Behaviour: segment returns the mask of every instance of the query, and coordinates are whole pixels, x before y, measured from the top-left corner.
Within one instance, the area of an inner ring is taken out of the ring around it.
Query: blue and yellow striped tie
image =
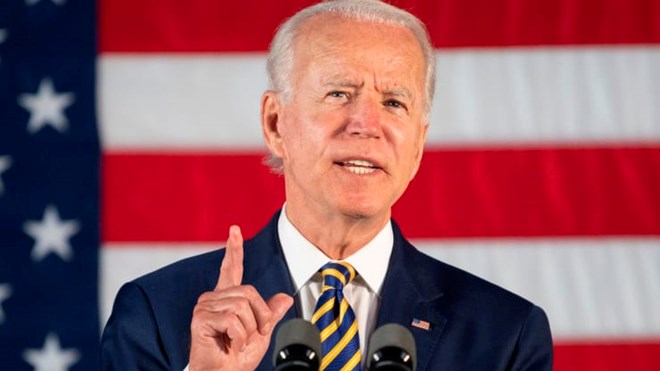
[[[329,262],[320,269],[324,280],[321,294],[319,298],[311,321],[320,329],[323,355],[320,370],[327,370],[331,371],[340,370],[360,370],[360,363],[361,359],[359,341],[357,320],[353,311],[343,295],[343,287],[353,280],[356,275],[354,268],[346,262]]]

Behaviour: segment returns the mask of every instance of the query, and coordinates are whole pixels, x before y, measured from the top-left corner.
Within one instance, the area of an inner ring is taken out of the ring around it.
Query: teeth
[[[357,174],[361,175],[373,173],[377,170],[373,168],[359,167],[346,166],[345,168],[351,172]]]
[[[345,162],[345,164],[347,164],[365,167],[375,168],[376,166],[373,164],[367,161],[361,160],[350,160]]]
[[[343,162],[343,167],[353,173],[361,175],[370,174],[376,171],[379,168],[374,164],[364,160],[350,160]]]

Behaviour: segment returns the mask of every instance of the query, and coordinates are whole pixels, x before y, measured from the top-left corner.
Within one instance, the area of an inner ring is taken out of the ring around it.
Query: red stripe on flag
[[[629,370],[642,371],[655,371],[660,369],[660,341],[644,343],[614,343],[610,344],[594,343],[564,343],[556,344],[554,348],[554,370],[559,371],[588,370],[611,371]]]
[[[230,224],[241,225],[244,236],[251,236],[267,223],[270,217],[282,204],[284,199],[283,182],[278,176],[272,174],[261,162],[263,155],[185,154],[113,154],[104,156],[103,207],[103,239],[108,242],[123,241],[225,241]]]
[[[437,47],[510,46],[643,43],[660,43],[660,9],[656,0],[554,0],[536,1],[514,0],[401,0],[393,2],[417,15],[426,23]],[[233,1],[197,0],[193,1],[165,0],[101,0],[99,5],[100,49],[106,52],[199,52],[222,51],[265,51],[275,29],[282,20],[314,1],[306,0],[272,2],[255,0]]]
[[[631,148],[572,148],[468,150],[429,150],[425,154],[420,172],[395,208],[394,215],[409,238],[519,236],[545,236],[660,235],[660,146]],[[283,181],[261,164],[260,154],[111,154],[104,155],[103,238],[109,242],[136,241],[225,241],[229,224],[240,224],[248,237],[260,229],[284,200]]]
[[[451,237],[504,237],[634,235],[660,235],[660,147],[616,148],[565,148],[442,150],[426,151],[420,171],[394,209],[395,214],[407,235],[418,238]]]

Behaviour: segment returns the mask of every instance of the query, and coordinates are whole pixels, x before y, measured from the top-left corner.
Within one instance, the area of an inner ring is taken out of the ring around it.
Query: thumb
[[[271,297],[266,303],[269,308],[273,313],[273,316],[269,327],[270,333],[275,326],[283,317],[291,306],[292,306],[294,301],[292,297],[286,294],[282,293],[278,293]]]

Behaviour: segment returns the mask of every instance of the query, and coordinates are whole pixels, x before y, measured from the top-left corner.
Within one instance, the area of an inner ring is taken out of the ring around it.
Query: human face
[[[291,96],[285,102],[275,92],[266,92],[262,101],[262,121],[266,143],[274,154],[282,158],[286,189],[287,209],[295,213],[316,213],[317,220],[338,215],[354,218],[389,218],[391,207],[401,195],[417,171],[422,155],[427,126],[424,113],[424,80],[425,64],[421,48],[411,32],[403,27],[351,20],[332,15],[321,15],[311,19],[304,25],[296,42]]]

